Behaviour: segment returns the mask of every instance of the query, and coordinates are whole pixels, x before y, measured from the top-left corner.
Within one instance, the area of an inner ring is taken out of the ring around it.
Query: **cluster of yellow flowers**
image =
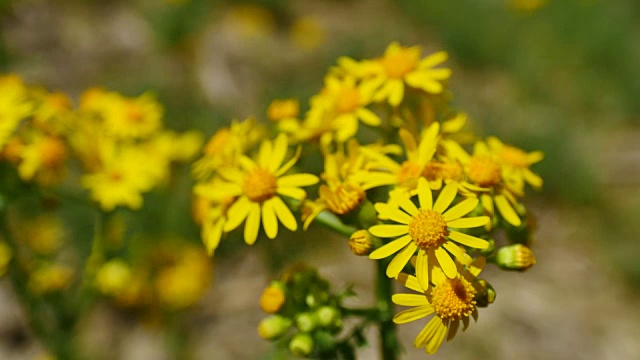
[[[291,231],[297,231],[299,221],[305,230],[314,222],[319,222],[348,235],[350,231],[360,230],[351,245],[355,253],[388,263],[385,274],[420,294],[396,294],[392,299],[397,305],[414,307],[395,315],[394,322],[404,323],[435,314],[415,340],[415,345],[433,354],[445,339],[452,339],[462,323],[465,330],[471,317],[477,318],[477,304],[491,302],[493,291],[486,281],[476,279],[486,262],[514,257],[495,255],[501,250],[528,251],[529,262],[506,268],[523,270],[536,261],[527,246],[496,248],[490,232],[498,228],[528,229],[530,222],[526,209],[520,201],[525,194],[525,184],[539,190],[543,181],[529,167],[543,159],[542,152],[526,152],[492,137],[483,140],[463,131],[468,116],[451,108],[451,94],[445,89],[452,70],[441,66],[448,56],[442,51],[423,57],[420,47],[405,47],[393,42],[379,58],[358,61],[344,56],[325,76],[323,89],[310,99],[308,109],[302,118],[299,103],[296,99],[276,100],[268,108],[267,117],[273,125],[274,139],[266,138],[270,132],[255,120],[237,121],[215,133],[205,147],[203,157],[194,164],[197,217],[202,224],[202,236],[209,252],[213,252],[223,237],[244,223],[244,241],[253,245],[263,228],[268,238],[276,238],[280,222]],[[319,176],[302,172],[296,164],[302,152],[309,156],[316,149],[324,158],[324,170]]]
[[[109,211],[118,206],[126,206],[136,210],[142,206],[142,194],[159,185],[169,177],[171,163],[177,161],[187,162],[198,151],[202,143],[202,137],[197,131],[180,134],[163,129],[161,106],[152,95],[146,94],[133,98],[96,88],[87,90],[82,96],[78,108],[74,109],[68,96],[61,93],[51,93],[41,88],[29,87],[16,75],[0,76],[0,159],[5,160],[16,166],[20,177],[25,181],[33,182],[46,187],[57,185],[64,181],[70,159],[78,159],[82,166],[80,182],[84,188],[89,190],[91,198],[99,203],[103,210]]]

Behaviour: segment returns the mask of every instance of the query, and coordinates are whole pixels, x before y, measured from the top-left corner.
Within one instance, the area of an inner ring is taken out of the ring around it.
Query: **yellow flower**
[[[405,91],[405,84],[411,87],[422,90],[431,94],[440,94],[444,88],[440,81],[448,79],[451,74],[451,70],[447,68],[433,68],[444,62],[448,56],[446,52],[441,51],[420,59],[421,51],[418,46],[410,47],[404,47],[393,41],[387,48],[383,56],[375,61],[377,65],[377,71],[373,78],[367,81],[367,85],[377,88],[374,97],[374,101],[388,100],[392,106],[397,106],[402,102]]]
[[[102,265],[95,276],[96,286],[102,294],[113,296],[116,296],[125,290],[130,285],[132,278],[132,272],[131,268],[127,263],[120,259],[114,259]]]
[[[104,110],[104,127],[109,134],[121,139],[129,139],[146,138],[154,133],[162,127],[162,120],[163,110],[161,106],[150,93],[146,93],[136,98],[127,98],[115,93],[110,93],[107,105]]]
[[[398,324],[406,323],[421,319],[430,315],[435,314],[414,340],[414,347],[419,348],[424,347],[427,353],[432,354],[437,351],[445,338],[449,341],[454,338],[462,322],[464,332],[469,325],[470,316],[477,320],[478,312],[474,296],[481,291],[481,286],[476,278],[484,266],[486,260],[482,257],[477,259],[465,269],[461,264],[457,264],[457,275],[452,278],[447,277],[438,267],[433,269],[432,277],[433,287],[428,290],[422,286],[422,282],[413,276],[402,274],[397,278],[404,286],[420,294],[393,294],[392,301],[397,305],[413,307],[395,315],[393,321]]]
[[[454,278],[456,274],[456,267],[451,255],[464,263],[465,251],[455,243],[473,248],[482,249],[489,247],[488,241],[460,232],[455,229],[473,228],[485,225],[490,219],[486,216],[462,218],[476,207],[479,201],[477,198],[468,198],[464,200],[447,210],[457,195],[457,187],[453,185],[448,185],[442,190],[434,204],[432,197],[432,192],[426,180],[422,177],[418,182],[417,192],[419,203],[418,208],[405,193],[400,193],[396,200],[400,207],[380,203],[376,204],[376,209],[381,216],[399,223],[375,225],[368,229],[370,233],[381,238],[396,238],[373,252],[368,256],[372,259],[382,259],[397,253],[387,268],[386,274],[390,277],[396,277],[418,249],[416,271],[423,287],[428,289],[429,271],[438,263],[448,278]]]
[[[268,237],[272,239],[276,237],[278,232],[278,221],[292,231],[297,230],[297,222],[291,211],[279,196],[286,196],[301,201],[306,197],[306,193],[301,187],[316,184],[319,178],[311,174],[300,174],[284,175],[296,162],[300,154],[300,147],[292,159],[283,164],[288,148],[288,140],[284,134],[280,134],[273,143],[268,140],[263,141],[261,145],[255,161],[245,156],[239,159],[240,168],[233,168],[221,169],[218,173],[226,182],[210,189],[214,193],[237,197],[227,212],[227,220],[223,229],[225,233],[234,230],[246,219],[244,234],[245,242],[250,245],[256,241],[259,231],[261,221]]]
[[[533,173],[528,167],[540,161],[544,158],[543,152],[537,151],[527,153],[516,147],[504,144],[497,137],[488,137],[487,143],[491,151],[495,154],[502,165],[502,175],[508,186],[512,191],[520,196],[524,196],[524,185],[525,181],[535,189],[538,190],[542,187],[543,181],[539,175]]]
[[[266,132],[264,128],[253,118],[249,118],[243,121],[233,120],[229,127],[224,127],[215,132],[204,146],[203,151],[203,157],[196,161],[193,165],[192,173],[197,180],[207,180],[214,174],[216,170],[222,167],[235,167],[240,156],[244,154],[263,138]]]
[[[21,178],[26,181],[36,180],[43,185],[52,185],[61,181],[66,171],[65,162],[67,158],[67,148],[63,141],[58,137],[39,134],[35,134],[31,143],[23,145],[20,157],[20,163],[18,167],[18,172]]]
[[[223,235],[223,229],[227,219],[227,213],[230,206],[236,200],[236,196],[228,196],[225,194],[217,192],[218,184],[225,184],[217,179],[212,181],[207,183],[199,184],[194,187],[194,191],[197,201],[203,209],[203,214],[201,219],[202,231],[201,235],[209,256],[213,255],[214,251],[218,246]]]
[[[355,180],[355,175],[361,173],[364,169],[366,161],[356,140],[352,139],[346,146],[346,153],[345,155],[344,144],[338,144],[338,150],[333,153],[324,152],[325,159],[324,164],[324,171],[321,176],[325,183],[318,188],[319,199],[305,202],[303,210],[303,215],[304,229],[306,230],[313,220],[324,210],[328,210],[337,215],[344,215],[356,209],[366,197],[365,191],[369,189],[361,185],[361,182]]]
[[[139,150],[130,149],[128,150],[116,149],[113,143],[105,143],[101,152],[101,158],[100,167],[96,170],[83,176],[80,180],[82,186],[90,190],[92,199],[98,202],[103,210],[110,211],[116,207],[122,205],[138,210],[142,205],[142,192],[147,191],[154,185],[155,178],[150,174],[145,172],[150,165]]]
[[[467,178],[470,182],[482,188],[479,196],[484,209],[489,216],[493,217],[495,213],[494,208],[494,204],[501,216],[509,223],[514,226],[521,226],[521,220],[515,208],[519,206],[513,192],[511,191],[503,177],[503,163],[497,158],[496,154],[490,151],[486,143],[479,141],[475,143],[473,153],[471,156],[455,142],[448,141],[444,143],[449,155],[463,164]]]
[[[387,185],[391,185],[408,190],[414,189],[419,178],[421,178],[426,166],[432,158],[436,150],[438,142],[438,134],[439,124],[435,123],[423,132],[418,144],[413,136],[407,129],[400,129],[399,134],[401,140],[404,146],[406,154],[406,160],[400,164],[386,155],[366,149],[362,150],[370,159],[373,164],[370,168],[377,171],[372,171],[366,174],[362,175],[365,188],[370,188]]]
[[[29,91],[20,78],[12,74],[7,76],[0,76],[0,151],[17,128],[21,121],[30,115],[33,109],[33,105],[29,96]]]
[[[204,295],[210,284],[212,267],[209,259],[200,249],[189,246],[179,250],[178,256],[175,263],[160,270],[155,280],[155,287],[160,303],[171,309],[182,309],[190,306],[194,304]]]
[[[381,122],[380,118],[370,110],[365,107],[371,103],[372,93],[372,89],[368,88],[356,83],[356,78],[349,76],[338,78],[330,76],[325,78],[325,90],[319,95],[323,100],[328,102],[329,106],[325,111],[329,111],[332,115],[334,124],[336,131],[335,137],[337,142],[343,142],[352,137],[357,133],[358,127],[358,120],[370,126],[379,126]]]
[[[29,274],[29,279],[27,285],[30,291],[37,295],[51,293],[63,290],[69,286],[74,277],[74,273],[72,268],[64,264],[48,263],[44,263],[36,268],[34,271]]]

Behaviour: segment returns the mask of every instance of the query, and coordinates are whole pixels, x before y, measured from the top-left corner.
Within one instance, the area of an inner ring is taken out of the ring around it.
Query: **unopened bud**
[[[286,301],[286,297],[284,292],[284,288],[283,284],[277,281],[274,281],[264,290],[261,296],[260,301],[260,306],[263,311],[267,313],[273,314],[278,312],[282,307]]]
[[[372,235],[368,231],[363,229],[355,232],[351,235],[349,242],[349,246],[353,254],[360,256],[365,256],[370,254],[373,248]]]
[[[314,341],[311,335],[307,333],[297,333],[292,339],[289,344],[289,349],[293,354],[298,356],[305,357],[309,356],[313,351],[315,346]]]
[[[513,244],[515,245],[506,246],[499,249],[496,256],[496,262],[499,267],[506,270],[511,270],[524,271],[533,266],[536,262],[535,256],[531,249],[524,245],[520,244]]]
[[[496,297],[496,293],[493,287],[487,281],[483,279],[479,279],[478,282],[480,289],[474,298],[478,307],[486,307],[494,302]]]
[[[304,312],[306,313],[300,313],[296,318],[296,325],[301,332],[309,332],[316,328],[317,324],[318,324],[318,320],[315,313]]]
[[[340,318],[340,314],[339,310],[335,307],[331,306],[321,306],[316,312],[316,316],[318,320],[319,325],[323,327],[328,327],[334,325]]]
[[[279,315],[273,315],[263,319],[260,323],[258,327],[258,332],[261,337],[267,340],[275,339],[287,332],[291,325],[291,320],[286,318]]]

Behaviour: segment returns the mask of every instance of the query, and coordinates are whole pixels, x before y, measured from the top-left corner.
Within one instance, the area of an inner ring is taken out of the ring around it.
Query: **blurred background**
[[[450,84],[456,107],[469,113],[473,129],[483,136],[495,135],[528,151],[543,150],[546,159],[534,168],[545,180],[544,191],[530,194],[526,204],[537,217],[538,230],[533,247],[538,263],[526,273],[507,273],[488,268],[485,275],[497,290],[497,300],[464,335],[443,346],[433,359],[640,359],[640,247],[637,243],[640,227],[640,2],[591,0],[266,0],[262,1],[152,0],[57,0],[0,0],[0,71],[20,75],[25,81],[77,97],[85,90],[96,85],[134,97],[150,89],[165,106],[165,126],[180,131],[196,128],[209,137],[217,128],[252,114],[262,119],[271,99],[294,96],[303,103],[322,87],[323,74],[342,54],[358,59],[380,56],[390,41],[422,46],[425,53],[446,49],[453,74]],[[352,283],[359,296],[353,303],[364,305],[372,303],[373,263],[351,255],[346,241],[317,230],[314,235],[288,234],[274,241],[259,240],[251,249],[235,238],[224,242],[213,259],[213,275],[204,297],[181,318],[179,328],[186,346],[185,359],[281,359],[255,329],[263,315],[257,303],[263,287],[291,261],[305,259],[340,288]],[[78,342],[107,359],[171,359],[166,334],[155,320],[99,304],[82,326]],[[8,280],[0,280],[0,359],[43,359],[45,352],[29,328]],[[199,246],[198,228],[189,222],[189,197],[189,168],[183,168],[182,192],[174,192],[168,205],[150,195],[140,218],[148,225],[166,219],[158,233],[177,233]],[[423,324],[399,326],[407,360],[427,357],[411,343]],[[359,353],[362,359],[376,359],[377,340],[371,335],[371,347]],[[77,225],[91,222],[69,209],[66,221]]]

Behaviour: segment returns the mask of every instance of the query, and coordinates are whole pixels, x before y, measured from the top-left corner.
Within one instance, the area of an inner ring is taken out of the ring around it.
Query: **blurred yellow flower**
[[[294,45],[305,50],[312,50],[317,48],[325,42],[326,35],[326,31],[324,28],[314,17],[304,16],[303,17],[297,18],[292,25],[289,31],[289,38]]]
[[[104,127],[107,133],[121,139],[131,139],[144,138],[150,136],[162,127],[162,122],[163,110],[161,106],[150,93],[143,94],[136,98],[128,98],[116,93],[109,93],[107,106],[103,109],[104,119]]]
[[[451,70],[447,68],[433,68],[444,62],[448,57],[447,53],[443,51],[432,54],[422,59],[420,47],[404,47],[393,41],[387,48],[383,56],[374,61],[375,67],[373,78],[365,80],[365,86],[377,89],[373,97],[375,101],[387,100],[391,106],[397,106],[403,101],[405,90],[405,85],[433,94],[440,94],[444,88],[441,81],[448,79],[451,75]],[[366,63],[369,68],[371,63]]]
[[[29,91],[20,78],[13,75],[0,76],[0,151],[14,132],[22,120],[31,115],[33,109],[33,105],[29,97]]]
[[[527,153],[520,149],[513,146],[504,144],[497,137],[489,137],[487,141],[490,151],[497,155],[497,158],[502,165],[502,176],[510,190],[520,196],[524,196],[524,184],[527,183],[537,190],[541,188],[543,184],[543,179],[528,168],[532,165],[539,162],[544,158],[544,153],[537,151]]]
[[[73,269],[67,265],[54,263],[45,263],[38,266],[34,271],[29,274],[29,279],[27,285],[28,289],[33,293],[38,295],[47,294],[63,290],[69,286],[74,277]]]

